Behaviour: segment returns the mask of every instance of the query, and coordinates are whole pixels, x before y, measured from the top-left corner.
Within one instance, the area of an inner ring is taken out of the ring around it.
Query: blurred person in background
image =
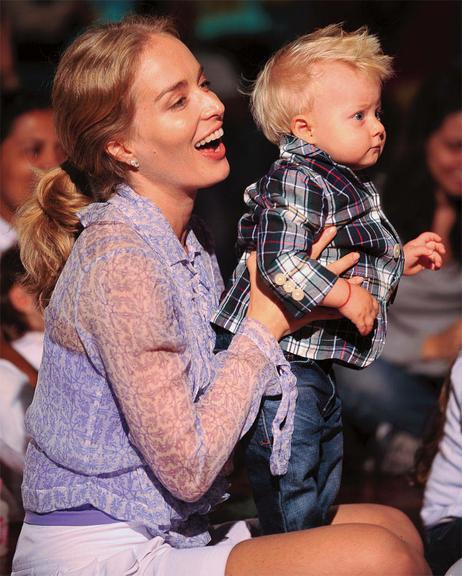
[[[18,522],[22,520],[23,514],[20,489],[24,459],[27,443],[27,438],[24,421],[25,412],[33,398],[33,388],[29,374],[33,372],[35,377],[40,365],[42,355],[44,322],[42,313],[37,309],[34,299],[21,284],[21,278],[25,272],[20,259],[19,249],[15,244],[2,254],[0,260],[0,311],[2,337],[23,361],[15,363],[12,359],[0,358],[0,461],[2,465],[0,469],[0,477],[2,481],[2,498],[8,502],[10,520]],[[25,370],[24,365],[30,368]]]
[[[435,576],[446,574],[454,576],[462,573],[462,428],[462,352],[459,353],[442,388],[439,400],[439,412],[435,416],[434,423],[417,458],[416,476],[418,481],[425,485],[425,489],[421,517],[425,528],[426,544],[426,556]],[[458,563],[457,571],[453,565]]]
[[[47,98],[38,94],[19,93],[2,101],[2,121],[0,125],[1,142],[0,147],[0,253],[15,243],[16,239],[16,234],[12,226],[12,221],[16,211],[30,195],[37,180],[37,174],[36,169],[46,170],[57,165],[64,159],[62,151],[57,139],[51,107]]]
[[[382,357],[371,367],[358,372],[345,368],[336,370],[339,392],[343,402],[345,418],[364,438],[372,438],[377,466],[381,471],[398,474],[408,471],[411,467],[429,416],[436,407],[439,391],[450,364],[462,346],[461,198],[462,194],[462,125],[461,72],[458,63],[425,80],[411,108],[406,145],[386,182],[383,197],[384,210],[397,229],[403,242],[409,241],[419,229],[429,229],[441,236],[447,249],[442,269],[435,274],[425,271],[416,278],[406,277],[400,284],[395,301],[389,312],[389,331]]]

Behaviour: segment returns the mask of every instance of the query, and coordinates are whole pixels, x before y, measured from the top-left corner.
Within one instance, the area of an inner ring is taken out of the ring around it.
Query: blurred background
[[[265,173],[279,152],[254,126],[244,93],[271,53],[296,37],[331,23],[343,22],[348,31],[365,25],[379,38],[385,52],[394,57],[395,76],[383,89],[383,108],[388,140],[383,154],[371,175],[383,197],[385,210],[405,241],[428,228],[442,234],[449,249],[444,268],[436,274],[401,282],[390,323],[389,344],[374,371],[338,373],[338,383],[344,405],[346,441],[345,472],[339,502],[364,501],[391,504],[407,512],[418,525],[423,488],[413,481],[414,460],[438,405],[438,396],[451,364],[462,348],[462,305],[461,228],[462,164],[461,38],[462,4],[459,0],[368,1],[364,0],[0,0],[0,60],[1,112],[0,184],[1,324],[0,375],[0,520],[9,518],[10,536],[0,535],[0,575],[8,571],[23,514],[20,492],[23,458],[27,440],[24,428],[24,412],[31,400],[41,356],[44,323],[19,285],[21,268],[13,224],[14,212],[31,192],[37,168],[46,169],[64,160],[55,134],[49,99],[54,72],[62,50],[90,23],[115,21],[130,13],[173,16],[182,37],[204,67],[213,89],[225,103],[225,142],[232,171],[225,182],[199,193],[196,210],[207,222],[215,238],[218,260],[226,281],[236,264],[235,244],[237,222],[244,210],[243,189]],[[252,516],[255,512],[238,448],[231,500],[212,518],[217,521]],[[427,344],[432,346],[433,356],[428,357]]]
[[[243,209],[241,201],[243,189],[265,171],[278,152],[254,127],[248,110],[247,99],[238,92],[252,80],[269,55],[283,44],[302,34],[334,22],[344,22],[346,28],[352,30],[366,24],[380,39],[385,52],[395,57],[396,77],[384,88],[384,115],[388,136],[385,152],[377,168],[377,184],[386,172],[399,144],[409,105],[422,80],[449,62],[460,58],[461,36],[461,2],[441,0],[434,1],[314,0],[169,0],[158,1],[136,0],[1,0],[1,82],[3,94],[19,89],[49,92],[56,64],[63,49],[85,27],[93,22],[116,20],[128,13],[169,14],[175,18],[183,40],[190,46],[204,66],[213,88],[226,104],[225,139],[232,171],[226,182],[200,195],[197,209],[208,221],[214,232],[220,264],[225,277],[229,276],[235,262],[233,246],[237,220]]]

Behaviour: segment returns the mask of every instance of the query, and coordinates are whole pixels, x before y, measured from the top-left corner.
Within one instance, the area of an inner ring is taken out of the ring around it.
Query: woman
[[[248,317],[228,350],[213,357],[214,335],[208,323],[222,286],[215,260],[201,226],[190,217],[197,190],[225,179],[229,170],[222,141],[223,106],[211,90],[199,64],[166,21],[134,19],[90,30],[74,42],[62,58],[55,77],[54,96],[58,134],[71,162],[43,177],[37,195],[20,220],[24,257],[31,284],[46,310],[45,349],[37,391],[27,419],[32,440],[27,453],[23,496],[27,515],[13,565],[14,575],[59,573],[86,574],[218,575],[305,574],[308,566],[314,573],[428,574],[420,541],[412,525],[397,511],[376,507],[340,507],[331,526],[303,533],[253,539],[232,530],[227,540],[210,547],[205,514],[224,496],[222,469],[241,433],[251,424],[263,393],[280,380],[291,381],[276,340],[297,326],[289,325],[279,308],[254,285]],[[284,442],[279,455],[284,459]]]
[[[441,235],[446,248],[443,265],[435,276],[424,271],[418,278],[403,277],[395,301],[389,311],[389,331],[382,355],[374,365],[360,373],[342,369],[336,371],[337,381],[344,408],[344,414],[363,434],[370,435],[376,430],[391,430],[382,442],[380,453],[385,452],[379,465],[386,472],[399,473],[407,471],[413,466],[414,453],[423,435],[426,423],[436,406],[440,388],[452,362],[462,347],[462,305],[460,293],[462,282],[461,252],[462,150],[462,84],[460,64],[456,64],[428,78],[423,84],[412,106],[405,148],[388,179],[384,191],[384,209],[405,243],[419,230],[427,229]]]

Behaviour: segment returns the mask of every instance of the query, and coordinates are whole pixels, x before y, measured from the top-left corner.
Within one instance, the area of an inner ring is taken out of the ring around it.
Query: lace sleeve
[[[194,403],[189,382],[186,343],[178,325],[171,285],[153,258],[140,252],[125,251],[100,259],[92,267],[81,293],[78,306],[81,323],[93,336],[105,367],[107,378],[119,402],[133,441],[157,477],[174,496],[185,501],[194,501],[200,498],[211,485],[224,465],[240,435],[253,402],[258,401],[267,385],[278,377],[275,365],[255,343],[255,339],[244,335],[235,337],[228,351],[220,353],[219,358],[212,358],[214,379],[201,399]],[[263,327],[253,327],[256,331],[264,332]],[[272,340],[273,348],[278,349],[276,341]]]

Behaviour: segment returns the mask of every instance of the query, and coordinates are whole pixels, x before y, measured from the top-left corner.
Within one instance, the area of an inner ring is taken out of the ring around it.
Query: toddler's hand
[[[373,328],[375,320],[379,311],[379,305],[376,299],[365,289],[358,285],[350,284],[350,294],[346,303],[337,309],[342,315],[350,320],[356,327],[362,336],[369,334]]]
[[[445,253],[445,248],[440,236],[432,232],[424,232],[414,239],[404,245],[404,255],[405,261],[403,274],[409,276],[414,275],[420,272],[424,269],[437,270],[441,268],[443,261],[442,257]]]

